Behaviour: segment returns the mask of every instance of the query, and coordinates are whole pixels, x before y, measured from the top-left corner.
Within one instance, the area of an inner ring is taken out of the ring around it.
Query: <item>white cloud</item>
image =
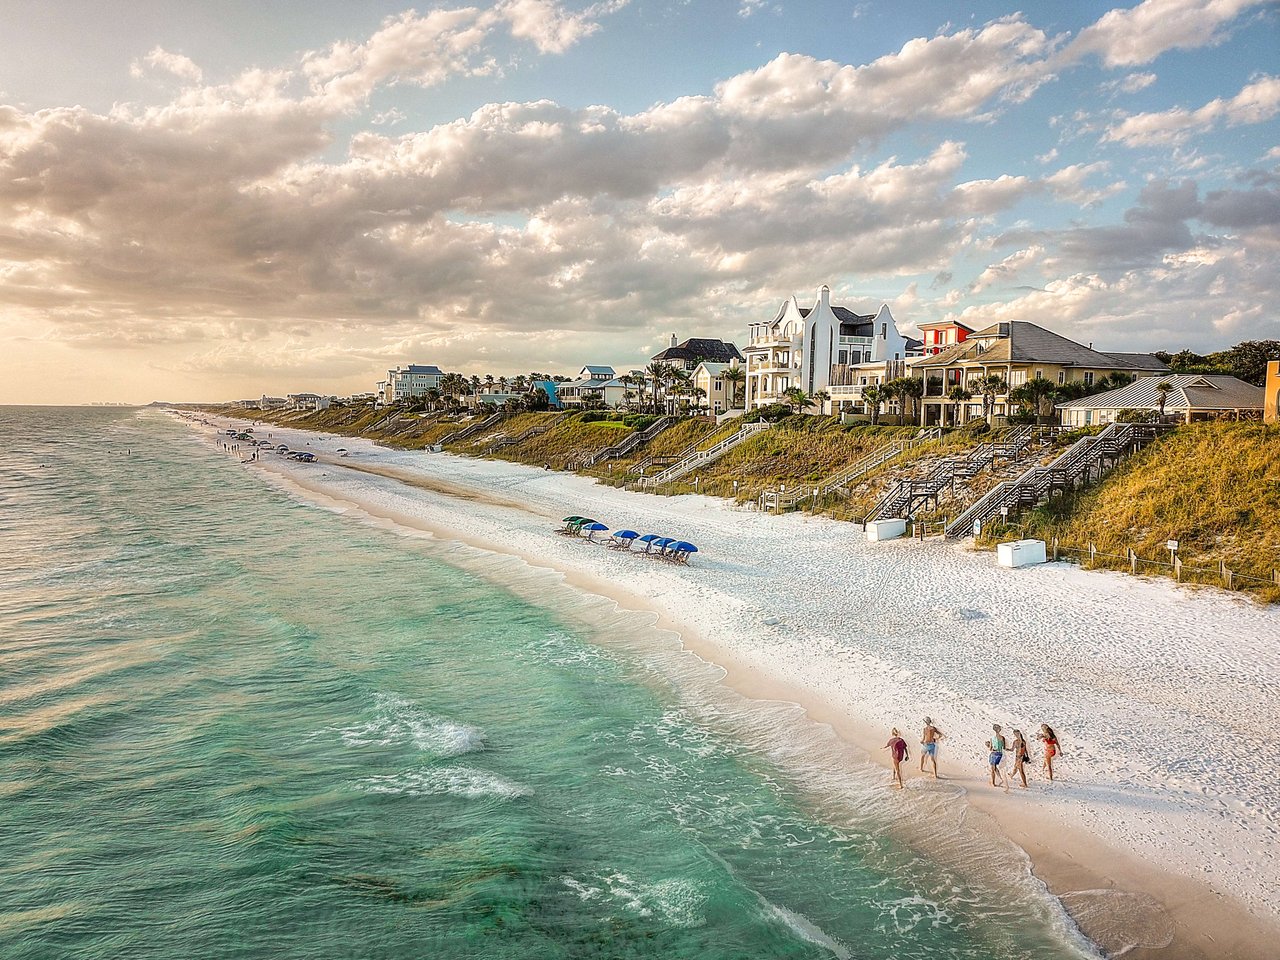
[[[1192,49],[1218,43],[1225,39],[1227,26],[1243,12],[1263,4],[1269,0],[1144,0],[1135,7],[1113,9],[1082,31],[1063,51],[1063,62],[1073,62],[1087,55],[1097,55],[1108,68],[1147,64],[1171,49]]]
[[[1109,163],[1100,161],[1089,164],[1078,164],[1069,166],[1057,171],[1044,179],[1045,184],[1057,199],[1084,207],[1094,205],[1124,189],[1127,185],[1122,181],[1115,181],[1102,187],[1091,187],[1084,182],[1095,175],[1105,174],[1109,168]]]
[[[1245,86],[1236,96],[1229,99],[1218,98],[1195,110],[1176,108],[1167,111],[1132,115],[1109,127],[1104,136],[1104,140],[1118,142],[1133,147],[1184,142],[1192,136],[1212,129],[1221,123],[1227,126],[1262,123],[1280,114],[1280,77],[1264,76]]]
[[[996,264],[989,265],[970,285],[970,293],[979,293],[995,285],[1007,285],[1015,281],[1026,268],[1038,263],[1043,259],[1045,251],[1041,245],[1034,245],[1009,255]]]
[[[180,79],[193,83],[199,83],[203,77],[201,69],[190,59],[184,55],[170,52],[158,46],[141,59],[132,61],[130,72],[136,79],[145,76],[147,67],[167,72]]]

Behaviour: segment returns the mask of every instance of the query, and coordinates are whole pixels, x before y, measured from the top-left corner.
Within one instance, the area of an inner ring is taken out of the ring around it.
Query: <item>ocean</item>
[[[964,850],[914,841],[877,768],[836,779],[805,771],[812,733],[786,708],[756,708],[724,691],[657,632],[560,591],[515,584],[503,558],[462,560],[450,547],[307,502],[222,451],[204,434],[156,409],[0,407],[0,955],[10,960],[58,958],[750,958],[1052,958],[1088,955],[1078,937],[1016,857],[1000,882],[963,870]],[[954,810],[941,809],[926,836],[958,837]]]

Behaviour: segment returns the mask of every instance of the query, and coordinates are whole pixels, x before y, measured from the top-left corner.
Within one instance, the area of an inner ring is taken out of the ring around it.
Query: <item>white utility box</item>
[[[1038,564],[1045,563],[1047,558],[1045,541],[1036,539],[1026,539],[1000,543],[997,547],[997,559],[1000,566],[1011,568],[1016,568]]]
[[[886,519],[868,522],[865,526],[866,537],[868,541],[874,542],[895,539],[905,535],[907,523],[905,519]]]

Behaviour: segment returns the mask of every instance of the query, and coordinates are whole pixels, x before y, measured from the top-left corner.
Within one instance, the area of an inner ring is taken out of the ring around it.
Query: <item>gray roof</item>
[[[397,372],[430,375],[434,376],[439,375],[443,375],[441,369],[435,365],[428,365],[410,364],[405,368]]]
[[[1099,352],[1030,322],[1022,321],[1010,321],[997,323],[969,335],[967,339],[915,364],[918,369],[967,362],[1004,363],[1042,363],[1101,370],[1168,370],[1155,356]],[[995,338],[986,350],[979,349],[981,342]],[[1142,356],[1141,363],[1134,356]]]
[[[589,374],[606,374],[612,377],[615,371],[611,366],[601,365],[585,365],[584,368]]]
[[[1166,383],[1171,387],[1165,406],[1165,411],[1263,409],[1264,390],[1227,375],[1170,374],[1141,376],[1129,386],[1058,405],[1060,408],[1085,410],[1138,409],[1158,410],[1160,406],[1158,386]]]

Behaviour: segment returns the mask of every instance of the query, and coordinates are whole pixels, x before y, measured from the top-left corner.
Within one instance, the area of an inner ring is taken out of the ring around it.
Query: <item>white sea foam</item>
[[[706,897],[692,880],[684,878],[672,878],[654,881],[638,881],[621,871],[586,876],[580,879],[570,876],[561,877],[562,884],[575,892],[582,901],[609,904],[635,916],[656,919],[671,926],[686,928],[700,927],[706,923],[705,911]]]
[[[450,795],[471,798],[488,798],[511,799],[530,796],[533,792],[531,788],[495,774],[467,766],[441,766],[392,774],[372,776],[357,781],[356,786],[365,792],[384,794],[413,796]]]
[[[828,935],[809,919],[800,914],[768,901],[761,901],[766,915],[786,926],[802,939],[827,950],[840,960],[850,960],[852,954],[846,947]]]
[[[484,750],[486,742],[485,734],[478,728],[429,715],[411,701],[394,694],[379,694],[375,700],[376,715],[368,721],[341,728],[334,728],[346,746],[358,747],[374,745],[382,746],[402,744],[412,744],[425,753],[446,758]]]

